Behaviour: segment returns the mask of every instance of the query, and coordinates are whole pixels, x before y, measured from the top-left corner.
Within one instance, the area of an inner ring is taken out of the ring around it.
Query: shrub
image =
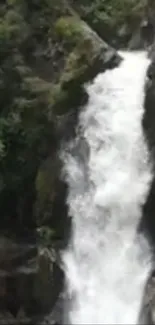
[[[68,42],[73,43],[71,44],[76,44],[77,42],[80,38],[81,34],[81,30],[80,26],[78,22],[79,21],[75,19],[77,18],[71,17],[62,17],[58,19],[55,25],[55,31],[58,37],[62,38],[63,39]]]

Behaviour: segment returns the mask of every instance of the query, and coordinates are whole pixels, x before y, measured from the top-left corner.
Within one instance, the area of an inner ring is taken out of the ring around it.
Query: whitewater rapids
[[[86,86],[89,97],[88,103],[80,113],[76,139],[69,143],[67,149],[61,153],[64,164],[64,176],[69,188],[67,202],[69,209],[69,214],[72,218],[72,234],[69,245],[63,256],[66,279],[66,286],[70,302],[67,312],[69,324],[137,324],[145,285],[151,268],[149,247],[145,238],[137,232],[142,212],[142,206],[145,202],[152,176],[147,147],[142,127],[143,108],[144,102],[146,74],[149,63],[146,53],[142,52],[134,52],[132,53],[120,53],[125,58],[118,67],[98,75],[92,83]]]

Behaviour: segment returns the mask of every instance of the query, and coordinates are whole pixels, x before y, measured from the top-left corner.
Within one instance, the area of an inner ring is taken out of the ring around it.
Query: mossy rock
[[[53,160],[52,157],[50,157],[46,159],[38,171],[36,178],[36,189],[39,201],[45,201],[49,199],[52,201],[53,200],[55,195],[54,191],[55,187],[55,182],[56,184],[59,175],[60,167],[60,161],[57,159]]]
[[[35,183],[36,187],[37,198],[36,202],[35,211],[37,219],[37,223],[39,226],[44,224],[47,220],[51,218],[52,212],[52,207],[54,203],[55,199],[57,195],[57,185],[59,181],[60,169],[60,165],[61,165],[59,160],[56,156],[53,160],[53,157],[48,157],[40,167],[37,174]]]
[[[67,17],[69,16],[58,19],[56,23],[55,28],[56,34],[60,37],[62,42],[64,42],[66,49],[68,46],[68,55],[66,55],[64,68],[60,77],[59,83],[54,86],[49,93],[50,103],[49,107],[53,110],[56,115],[64,114],[72,109],[74,109],[85,103],[87,99],[87,95],[83,87],[85,83],[92,80],[98,73],[103,71],[107,68],[111,68],[118,64],[121,59],[115,51],[99,38],[97,34],[83,21],[76,17]]]

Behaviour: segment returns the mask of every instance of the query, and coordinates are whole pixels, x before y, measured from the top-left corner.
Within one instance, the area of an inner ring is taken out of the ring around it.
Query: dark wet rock
[[[153,174],[155,170],[155,108],[155,65],[154,60],[150,65],[148,69],[146,85],[145,104],[145,109],[143,119],[143,127],[150,154],[150,160],[153,167]],[[155,220],[154,216],[155,212],[155,177],[153,177],[153,179],[148,196],[143,208],[143,219],[142,221],[143,227],[148,234],[154,249],[155,241]]]
[[[0,257],[1,261],[3,260],[2,269],[0,266],[0,317],[7,319],[7,317],[16,320],[16,324],[18,324],[17,319],[22,318],[31,320],[39,315],[45,315],[50,312],[58,298],[63,286],[63,272],[57,262],[57,255],[55,254],[55,250],[50,250],[46,248],[39,248],[26,246],[18,244],[6,238],[3,238],[3,244],[5,242],[3,249],[1,244]],[[7,263],[3,263],[6,259]],[[5,255],[7,250],[8,255]],[[19,257],[19,250],[20,252],[20,260]],[[9,255],[11,259],[8,259]]]
[[[64,318],[65,320],[64,313],[65,301],[65,297],[64,293],[61,293],[58,298],[56,303],[53,309],[49,314],[45,316],[41,322],[41,325],[51,325],[49,324],[58,325],[63,325],[64,323]]]
[[[141,325],[150,324],[152,325],[155,324],[155,283],[154,270],[150,275],[144,289],[144,293],[142,302],[141,307],[141,311],[139,316],[139,320],[138,324],[143,324]]]

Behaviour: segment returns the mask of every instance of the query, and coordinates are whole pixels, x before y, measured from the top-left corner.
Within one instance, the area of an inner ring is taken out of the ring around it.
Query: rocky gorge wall
[[[53,311],[55,316],[51,316],[46,322],[60,322],[59,301],[63,300],[61,294],[63,287],[63,273],[60,266],[59,251],[65,247],[68,242],[71,222],[67,212],[66,200],[67,188],[61,177],[61,163],[59,157],[59,150],[61,145],[75,134],[77,120],[80,107],[88,101],[83,85],[93,79],[98,73],[117,66],[122,59],[117,53],[116,48],[137,49],[148,49],[153,62],[148,71],[148,82],[146,87],[145,110],[143,125],[152,156],[155,162],[154,146],[155,142],[154,112],[155,98],[155,60],[154,56],[155,14],[154,1],[125,0],[119,1],[110,0],[104,1],[44,0],[27,2],[23,0],[7,0],[0,3],[0,43],[1,47],[0,62],[0,178],[0,239],[1,243],[0,258],[1,313],[1,318],[15,323],[20,322],[21,313],[25,322],[43,321],[45,315],[51,312],[52,307],[56,305]],[[155,246],[155,225],[154,210],[155,180],[154,180],[143,212],[142,228],[149,233],[154,248]],[[17,304],[12,303],[15,296]],[[148,298],[153,303],[154,298]]]

